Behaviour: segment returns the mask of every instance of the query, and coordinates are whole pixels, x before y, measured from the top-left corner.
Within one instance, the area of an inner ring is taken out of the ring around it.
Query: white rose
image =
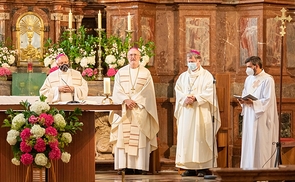
[[[13,130],[11,130],[7,132],[7,136],[6,141],[11,145],[15,145],[17,141],[17,136],[19,136],[19,131],[15,130],[11,129]]]
[[[146,55],[142,57],[142,60],[140,64],[143,66],[147,66],[146,65],[149,61],[149,56]]]
[[[34,125],[33,126],[30,131],[34,136],[34,137],[38,138],[42,137],[45,133],[45,129],[40,126],[41,125],[36,124]]]
[[[12,124],[11,128],[16,130],[20,130],[18,129],[20,128],[25,124],[26,120],[24,117],[24,114],[20,113],[21,114],[17,114],[12,120]]]
[[[79,64],[81,60],[81,57],[77,57],[74,59],[76,64]]]
[[[117,62],[118,66],[123,66],[125,63],[125,59],[124,58],[120,58]]]
[[[8,62],[11,66],[15,61],[15,57],[12,55],[10,55],[8,59]]]
[[[95,56],[89,56],[88,58],[87,56],[88,64],[91,65],[95,65]]]
[[[67,152],[63,152],[61,156],[61,160],[65,163],[68,163],[70,160],[71,156],[72,155]]]
[[[3,62],[2,67],[9,68],[10,67],[9,64],[5,63],[4,64]]]
[[[11,162],[15,165],[19,166],[20,165],[20,161],[18,159],[14,158],[12,158]]]
[[[34,160],[37,165],[42,166],[46,166],[48,162],[48,158],[46,157],[44,153],[38,153],[35,158]]]

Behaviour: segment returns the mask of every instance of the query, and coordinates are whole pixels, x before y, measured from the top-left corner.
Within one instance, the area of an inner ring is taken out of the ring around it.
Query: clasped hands
[[[136,102],[130,99],[125,99],[127,100],[124,100],[125,105],[126,103],[127,109],[133,110],[132,109],[137,106]]]
[[[73,86],[69,86],[65,85],[67,86],[59,86],[58,88],[59,92],[67,93],[71,93],[74,92],[74,87]]]
[[[184,103],[187,105],[191,105],[196,101],[196,97],[195,97],[192,95],[188,95],[185,100]]]

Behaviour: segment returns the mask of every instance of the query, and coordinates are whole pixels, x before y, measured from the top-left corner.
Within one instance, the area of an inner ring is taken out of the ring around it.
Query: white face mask
[[[190,62],[187,64],[189,69],[193,71],[197,69],[197,63],[195,62]]]
[[[246,73],[248,76],[253,75],[254,75],[254,70],[252,68],[248,67],[247,66]]]

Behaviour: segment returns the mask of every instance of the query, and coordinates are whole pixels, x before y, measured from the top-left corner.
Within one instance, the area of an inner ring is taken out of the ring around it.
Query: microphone
[[[74,92],[71,88],[63,78],[61,78],[61,79],[72,92]],[[79,102],[74,100],[74,93],[72,96],[72,101],[67,102],[69,103],[81,103]]]
[[[213,77],[213,84],[217,83],[216,82],[216,80],[214,76]]]

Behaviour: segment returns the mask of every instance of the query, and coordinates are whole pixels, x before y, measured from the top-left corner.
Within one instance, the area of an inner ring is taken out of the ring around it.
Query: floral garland
[[[61,110],[59,111],[55,108],[51,108],[48,104],[44,102],[46,98],[45,96],[40,96],[40,101],[37,101],[31,105],[28,101],[19,103],[24,107],[24,111],[21,112],[10,109],[6,111],[8,118],[3,121],[2,127],[9,127],[10,129],[7,133],[7,141],[12,147],[14,157],[11,162],[16,165],[24,164],[25,165],[30,165],[32,164],[38,167],[42,167],[51,168],[51,160],[56,160],[61,159],[63,162],[68,163],[70,159],[71,155],[63,149],[72,142],[72,135],[76,133],[77,130],[81,130],[83,123],[78,120],[77,116],[82,115],[81,110],[77,108],[66,117],[65,112]]]

